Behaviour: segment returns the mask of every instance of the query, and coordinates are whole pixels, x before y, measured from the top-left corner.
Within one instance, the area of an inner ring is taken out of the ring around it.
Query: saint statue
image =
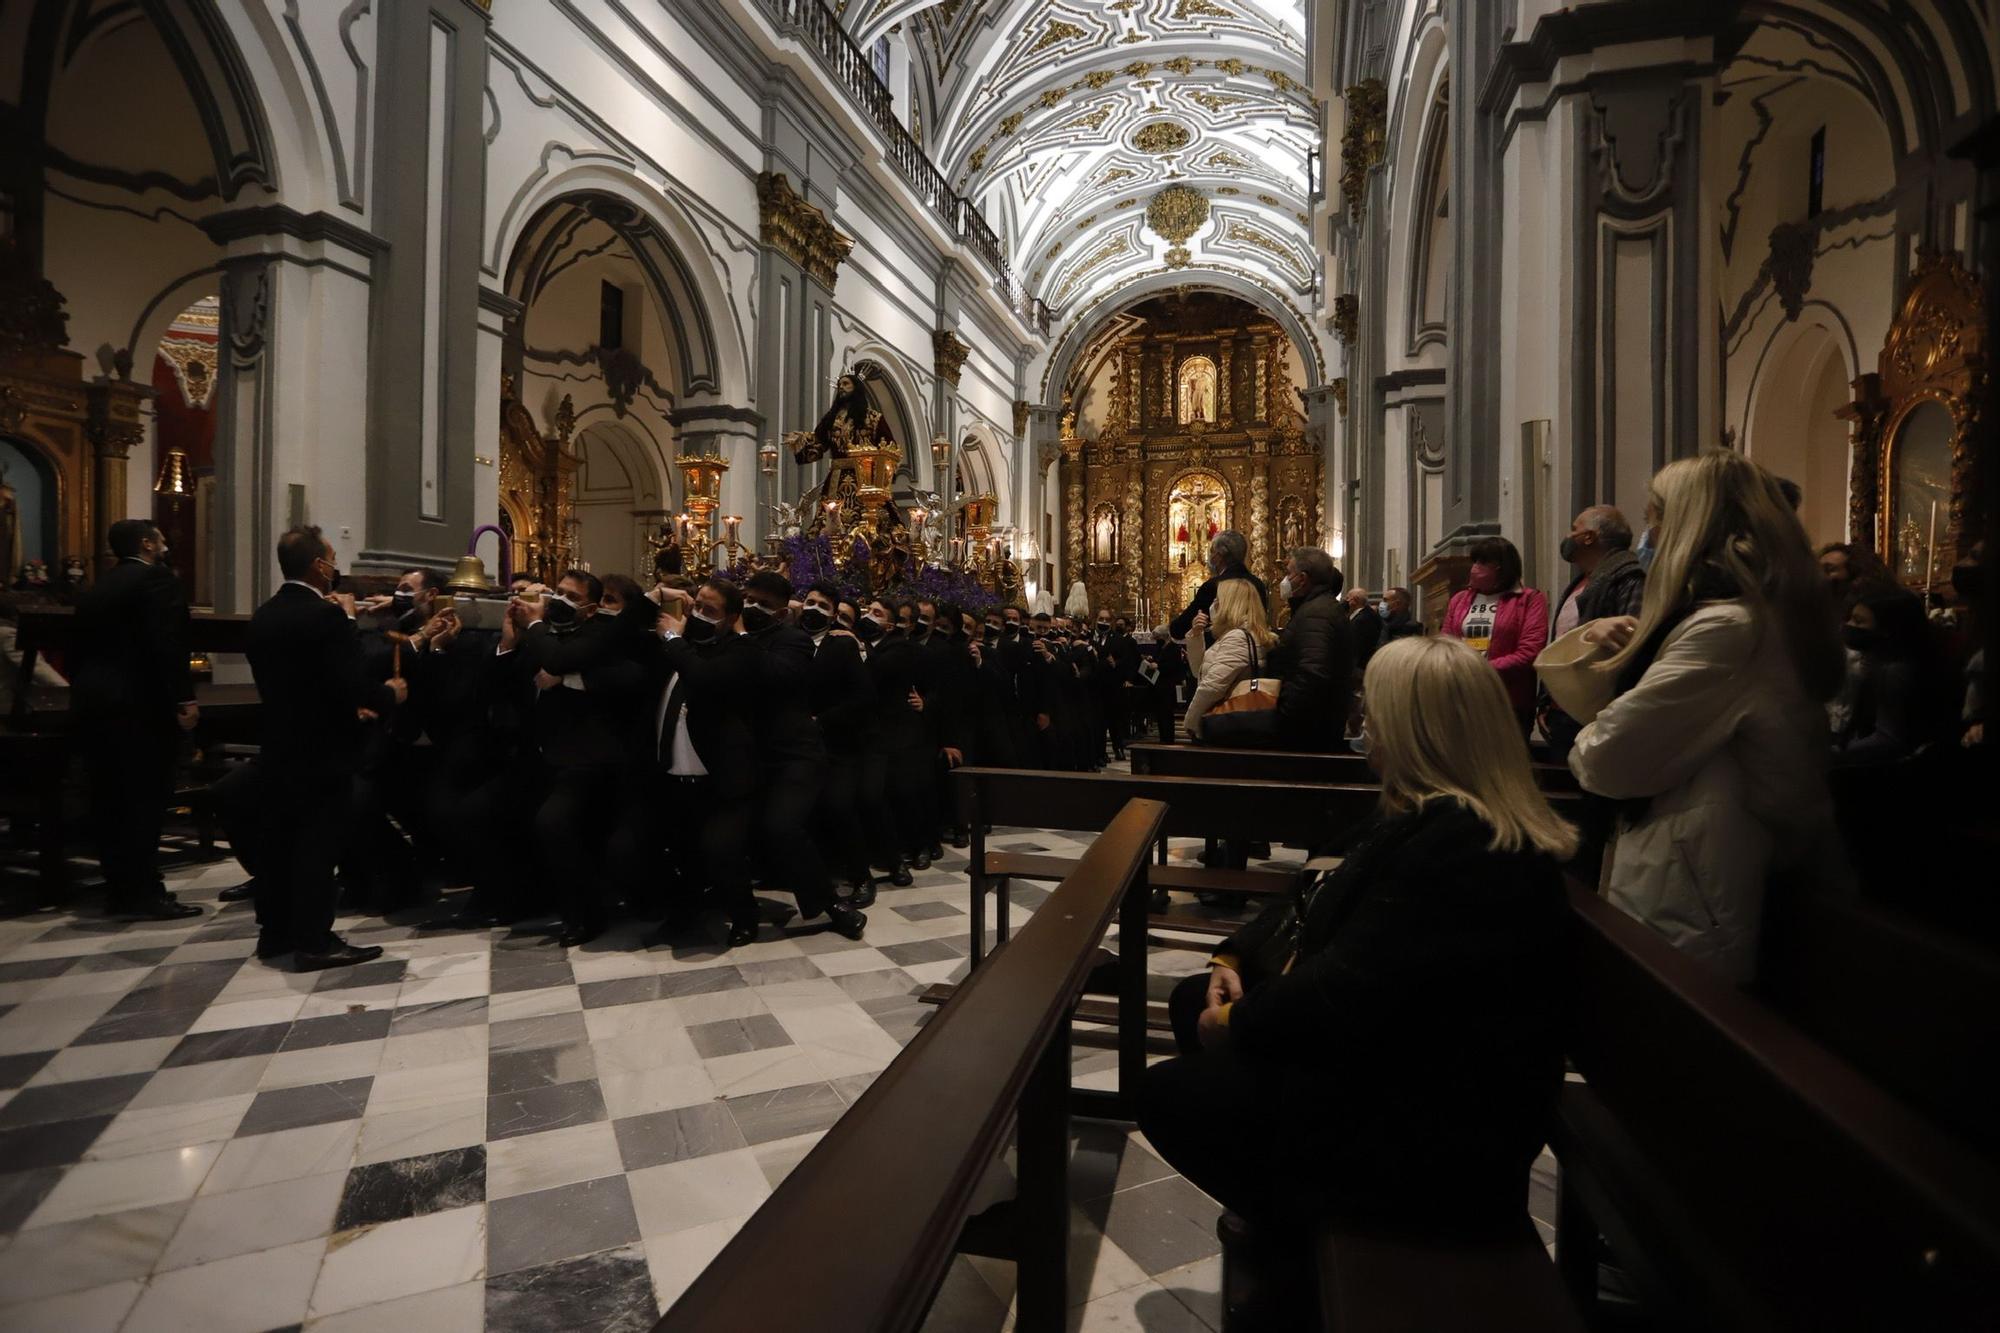
[[[1179,421],[1184,424],[1210,423],[1214,420],[1217,379],[1215,364],[1205,356],[1190,357],[1181,367],[1178,386]]]
[[[809,437],[796,436],[795,460],[804,465],[823,459],[845,459],[853,450],[894,444],[893,435],[881,413],[871,407],[865,386],[853,371],[838,377],[834,400]],[[826,501],[839,501],[844,525],[852,525],[860,516],[848,511],[852,501],[851,493],[842,495],[841,482],[844,476],[852,480],[853,470],[832,469],[814,497],[815,529],[826,522]],[[884,506],[886,521],[898,528],[904,526],[903,518],[892,498]]]

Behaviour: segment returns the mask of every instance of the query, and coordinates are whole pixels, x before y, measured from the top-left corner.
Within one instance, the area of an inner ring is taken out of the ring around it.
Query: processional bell
[[[447,591],[475,595],[488,595],[494,592],[495,588],[483,565],[483,560],[476,555],[468,553],[458,559],[451,577],[446,584]]]

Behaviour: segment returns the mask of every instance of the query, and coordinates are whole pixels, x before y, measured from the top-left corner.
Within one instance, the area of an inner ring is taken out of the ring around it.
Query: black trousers
[[[711,813],[707,778],[679,778],[655,764],[619,782],[613,804],[617,814],[606,844],[606,872],[615,893],[621,894],[635,915],[648,918],[680,918],[697,911],[705,887],[699,837]]]
[[[754,798],[747,794],[739,797],[714,795],[701,829],[700,853],[708,883],[734,926],[756,926],[758,915],[751,884],[750,840],[754,822]]]
[[[290,772],[265,766],[264,831],[260,838],[255,897],[256,916],[268,940],[278,947],[314,952],[329,948],[339,895],[334,871],[350,806],[351,775],[344,773]]]
[[[766,763],[761,770],[762,789],[755,803],[755,828],[772,887],[793,893],[801,916],[808,919],[824,913],[834,900],[834,888],[814,836],[816,815],[826,768],[824,759],[792,759]]]
[[[166,892],[158,866],[158,849],[178,745],[178,732],[170,721],[163,725],[94,726],[84,739],[92,834],[105,878],[108,899],[114,904],[145,902]]]
[[[265,818],[265,785],[260,762],[254,760],[233,768],[212,786],[211,796],[223,835],[246,874],[253,878],[263,873]]]
[[[620,770],[612,766],[549,769],[545,790],[534,817],[535,835],[544,882],[554,887],[557,907],[566,926],[599,929],[610,920],[612,892],[605,870],[603,843],[615,806]]]
[[[830,752],[826,775],[818,805],[816,830],[828,864],[837,877],[850,884],[861,884],[869,878],[869,839],[862,807],[862,757],[859,752]]]
[[[430,796],[431,819],[438,830],[446,882],[472,885],[465,909],[510,922],[530,913],[538,886],[537,857],[520,855],[517,838],[522,823],[536,808],[539,790],[533,764],[520,756],[479,763],[453,761],[440,765]]]

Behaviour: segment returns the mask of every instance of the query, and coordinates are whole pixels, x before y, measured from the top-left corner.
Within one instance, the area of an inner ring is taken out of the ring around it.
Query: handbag
[[[1212,706],[1207,712],[1211,716],[1276,709],[1281,683],[1277,678],[1262,677],[1259,673],[1259,659],[1256,641],[1246,628],[1244,632],[1250,643],[1251,666],[1249,675],[1235,684],[1229,697]]]

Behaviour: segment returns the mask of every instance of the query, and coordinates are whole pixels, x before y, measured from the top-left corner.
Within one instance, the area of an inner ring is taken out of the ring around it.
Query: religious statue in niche
[[[1279,502],[1278,510],[1281,556],[1310,544],[1306,540],[1305,513],[1303,500],[1295,495],[1285,497]]]
[[[1093,516],[1091,548],[1091,563],[1102,565],[1115,565],[1119,562],[1118,547],[1119,538],[1117,510],[1112,504],[1101,504],[1096,509]]]
[[[1228,524],[1228,491],[1221,478],[1210,472],[1200,471],[1186,474],[1171,488],[1168,505],[1169,542],[1168,565],[1174,572],[1189,571],[1204,578],[1208,551],[1211,542]]]
[[[865,385],[857,373],[849,370],[838,378],[834,400],[812,432],[796,432],[786,436],[797,462],[804,466],[825,457],[834,464],[815,497],[815,531],[828,525],[830,513],[839,530],[864,528],[877,532],[906,525],[890,493],[892,478],[902,456],[883,414],[872,407]]]
[[[1217,383],[1217,370],[1214,362],[1206,356],[1192,356],[1182,362],[1178,374],[1177,405],[1177,421],[1184,425],[1213,423],[1215,418]]]

